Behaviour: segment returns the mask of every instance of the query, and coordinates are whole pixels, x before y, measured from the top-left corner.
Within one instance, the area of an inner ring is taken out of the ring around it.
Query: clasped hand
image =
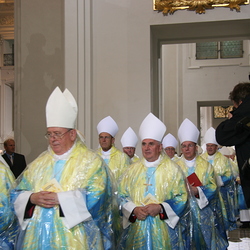
[[[198,188],[192,185],[191,186],[191,193],[194,195],[198,195],[199,193]]]
[[[33,204],[43,207],[47,208],[51,208],[59,204],[57,193],[45,191],[41,191],[36,193],[31,194],[30,198],[30,202]]]
[[[161,205],[159,204],[148,204],[148,205],[141,207],[139,207],[139,206],[135,208],[133,212],[136,216],[138,220],[144,220],[148,217],[146,216],[150,216],[154,217],[158,215],[161,211]]]

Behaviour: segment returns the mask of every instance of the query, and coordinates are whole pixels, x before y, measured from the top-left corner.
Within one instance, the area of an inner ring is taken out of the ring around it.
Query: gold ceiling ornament
[[[235,9],[238,13],[240,10],[240,5],[245,5],[249,4],[249,0],[153,0],[154,8],[155,11],[161,12],[165,15],[172,14],[177,10],[184,9],[196,11],[196,13],[200,14],[204,14],[206,11],[206,9],[212,9],[215,7],[227,7],[231,9],[229,10],[233,10]]]
[[[0,13],[0,26],[7,26],[14,25],[14,14],[6,15],[1,15]]]
[[[213,107],[214,109],[214,118],[228,118],[228,114],[233,110],[233,106],[215,106]]]

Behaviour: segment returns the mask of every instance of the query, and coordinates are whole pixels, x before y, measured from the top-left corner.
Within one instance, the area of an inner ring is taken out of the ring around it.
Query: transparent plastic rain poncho
[[[180,166],[184,173],[186,177],[195,172],[202,184],[202,186],[198,187],[199,192],[199,196],[198,198],[192,195],[191,194],[190,201],[191,210],[192,218],[192,245],[194,249],[215,250],[226,250],[228,246],[228,242],[226,232],[226,228],[224,222],[224,218],[225,208],[221,199],[222,199],[217,186],[215,173],[212,165],[200,156],[196,156],[195,163],[194,167],[187,167],[183,156],[179,161],[175,162]]]
[[[36,250],[51,249],[65,249],[69,250],[90,249],[113,249],[114,245],[112,224],[114,215],[113,191],[110,176],[104,162],[98,155],[87,148],[82,140],[77,139],[66,160],[55,160],[55,156],[50,147],[29,165],[19,178],[19,183],[15,189],[11,192],[11,198],[21,227],[21,231],[18,237],[16,245],[17,249],[32,249]],[[52,208],[46,208],[36,205],[30,219],[24,219],[25,209],[31,193],[41,191],[55,178],[59,184],[62,191],[57,193],[60,205]],[[60,212],[62,209],[63,215]]]
[[[105,160],[115,179],[118,182],[123,173],[126,171],[130,164],[130,158],[124,153],[119,150],[114,146],[112,146],[110,150],[110,155],[108,160],[107,158],[107,163],[105,158]],[[101,147],[97,149],[97,153],[102,157],[102,149]]]
[[[224,223],[226,230],[230,231],[235,229],[237,228],[236,223],[236,218],[238,214],[237,211],[236,201],[237,199],[237,195],[234,176],[232,166],[229,159],[223,155],[219,152],[215,153],[212,158],[208,156],[207,152],[206,152],[200,156],[204,158],[204,159],[208,161],[212,164],[214,169],[217,182],[217,186],[218,186],[221,197],[222,207],[224,204],[225,208],[224,217]]]
[[[120,200],[121,214],[123,218],[123,231],[118,249],[128,249],[126,250],[139,249],[157,250],[164,249],[191,249],[191,237],[190,233],[191,227],[191,222],[188,198],[189,197],[184,176],[178,165],[173,162],[168,156],[162,154],[158,165],[154,167],[145,167],[145,159],[138,161],[130,166],[123,176],[120,184],[118,190]],[[140,220],[136,219],[134,223],[130,223],[129,219],[134,207],[147,205],[146,201],[149,196],[153,197],[149,203],[153,203],[162,204],[168,216],[167,220],[161,220],[159,215],[153,217],[148,215],[145,220]]]
[[[14,243],[17,231],[17,221],[16,217],[11,209],[9,196],[9,192],[13,183],[15,178],[10,169],[1,162],[0,163],[0,178],[1,182],[0,187],[1,187],[0,194],[1,199],[0,200],[0,249],[9,250],[14,249]]]

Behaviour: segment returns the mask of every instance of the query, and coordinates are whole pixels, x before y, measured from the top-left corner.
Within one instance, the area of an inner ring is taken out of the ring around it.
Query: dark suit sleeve
[[[6,153],[2,155],[2,156],[8,165],[11,166],[11,163],[9,158]]]
[[[237,127],[237,124],[240,119],[236,115],[235,117],[233,116],[232,118],[222,122],[216,129],[216,139],[219,144],[223,146],[232,146],[241,144],[248,140],[249,140],[250,132],[250,131],[243,129]]]

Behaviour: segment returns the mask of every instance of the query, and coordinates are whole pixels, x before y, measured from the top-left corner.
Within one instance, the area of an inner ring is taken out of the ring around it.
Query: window
[[[196,60],[217,59],[238,58],[243,58],[243,52],[244,54],[243,47],[243,41],[224,41],[222,42],[208,42],[196,43]]]
[[[14,54],[4,54],[4,66],[14,66]]]

